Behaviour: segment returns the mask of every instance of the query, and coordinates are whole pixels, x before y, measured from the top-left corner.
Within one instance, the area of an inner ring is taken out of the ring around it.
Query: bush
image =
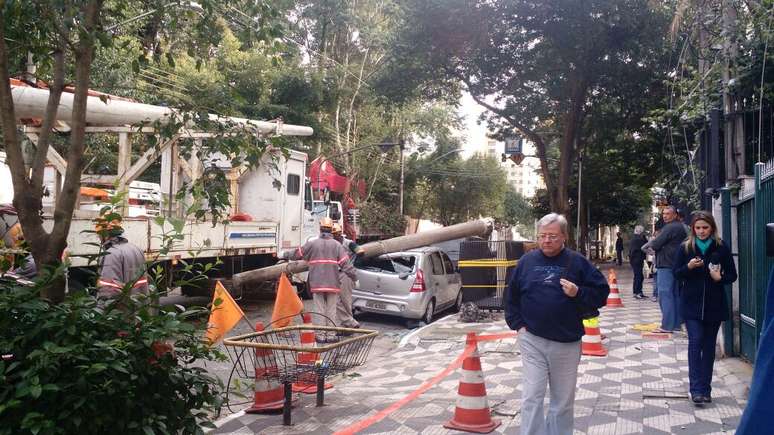
[[[0,352],[3,356],[0,366],[0,434],[123,434],[202,433],[202,426],[212,427],[208,417],[221,404],[219,382],[202,368],[190,365],[195,361],[223,357],[201,341],[203,326],[193,321],[196,316],[207,315],[204,310],[173,310],[156,313],[145,302],[127,297],[106,304],[85,293],[70,294],[62,304],[52,305],[39,298],[39,288],[46,285],[44,276],[33,288],[0,281]]]

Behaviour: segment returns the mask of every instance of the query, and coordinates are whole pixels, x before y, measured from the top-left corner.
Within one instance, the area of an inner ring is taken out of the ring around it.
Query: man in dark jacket
[[[615,244],[617,265],[622,266],[624,245],[622,237],[620,232],[617,232],[617,239]]]
[[[634,235],[630,243],[629,258],[633,273],[633,294],[635,299],[646,299],[646,297],[643,293],[642,289],[644,280],[643,270],[645,258],[645,254],[642,250],[642,248],[647,242],[643,234],[644,229],[642,225],[637,225],[634,230]]]
[[[662,214],[665,224],[656,238],[650,241],[649,245],[656,253],[657,285],[659,294],[658,298],[662,316],[660,332],[668,332],[679,330],[682,323],[682,317],[679,310],[679,298],[677,286],[673,273],[674,261],[681,244],[687,237],[685,225],[677,219],[677,212],[675,207],[670,205],[663,209]]]
[[[523,380],[521,434],[567,434],[573,431],[573,410],[578,366],[581,354],[581,339],[584,334],[581,312],[597,309],[605,305],[609,292],[607,280],[585,257],[564,247],[567,236],[567,222],[564,216],[552,213],[543,217],[538,223],[538,240],[540,248],[522,256],[512,276],[505,294],[505,317],[510,328],[519,331],[519,341],[523,366]],[[547,385],[550,384],[550,406],[547,417],[543,412],[543,403]]]

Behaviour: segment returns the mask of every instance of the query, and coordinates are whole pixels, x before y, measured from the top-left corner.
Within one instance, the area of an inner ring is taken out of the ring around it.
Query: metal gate
[[[758,343],[762,328],[767,282],[770,269],[774,264],[774,260],[766,257],[765,246],[765,223],[774,222],[774,160],[766,164],[756,164],[754,189],[740,192],[740,200],[737,206],[738,253],[740,332],[740,353],[751,361],[755,359]]]
[[[459,266],[462,282],[463,302],[474,302],[480,309],[493,310],[500,310],[504,309],[503,298],[505,288],[517,261],[531,246],[531,242],[513,241],[501,241],[467,240],[460,243]]]

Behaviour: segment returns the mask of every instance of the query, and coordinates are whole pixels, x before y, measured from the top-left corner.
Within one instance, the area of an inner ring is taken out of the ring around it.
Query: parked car
[[[353,310],[393,315],[409,319],[419,319],[427,323],[431,322],[435,314],[451,307],[459,308],[462,303],[461,281],[460,276],[446,253],[436,247],[425,247],[365,259],[360,258],[354,263],[359,281],[353,291]]]

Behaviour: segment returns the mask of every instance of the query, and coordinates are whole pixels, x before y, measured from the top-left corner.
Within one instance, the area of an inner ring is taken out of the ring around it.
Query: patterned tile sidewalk
[[[660,318],[658,304],[647,300],[635,300],[630,296],[631,274],[628,268],[619,268],[618,273],[624,308],[603,309],[600,320],[605,346],[609,352],[607,357],[584,356],[581,361],[575,407],[575,434],[690,434],[733,433],[741,414],[751,371],[730,360],[717,361],[713,388],[713,403],[699,408],[689,402],[687,394],[687,336],[678,333],[667,339],[646,338],[630,327],[639,323],[657,322]],[[249,415],[238,413],[218,422],[217,434],[267,434],[334,433],[375,415],[418,389],[423,383],[436,377],[463,352],[465,332],[492,333],[504,332],[508,329],[500,315],[488,323],[470,324],[458,323],[456,314],[437,321],[410,339],[406,345],[387,357],[373,360],[343,378],[333,378],[334,388],[325,392],[325,407],[315,408],[314,395],[303,395],[292,413],[293,426],[283,427],[281,415]],[[479,343],[490,408],[494,417],[503,421],[494,433],[517,433],[520,424],[521,380],[521,362],[515,337]],[[454,370],[424,392],[358,433],[381,434],[435,434],[458,433],[442,427],[453,416],[460,370]],[[729,378],[735,385],[726,385]]]

